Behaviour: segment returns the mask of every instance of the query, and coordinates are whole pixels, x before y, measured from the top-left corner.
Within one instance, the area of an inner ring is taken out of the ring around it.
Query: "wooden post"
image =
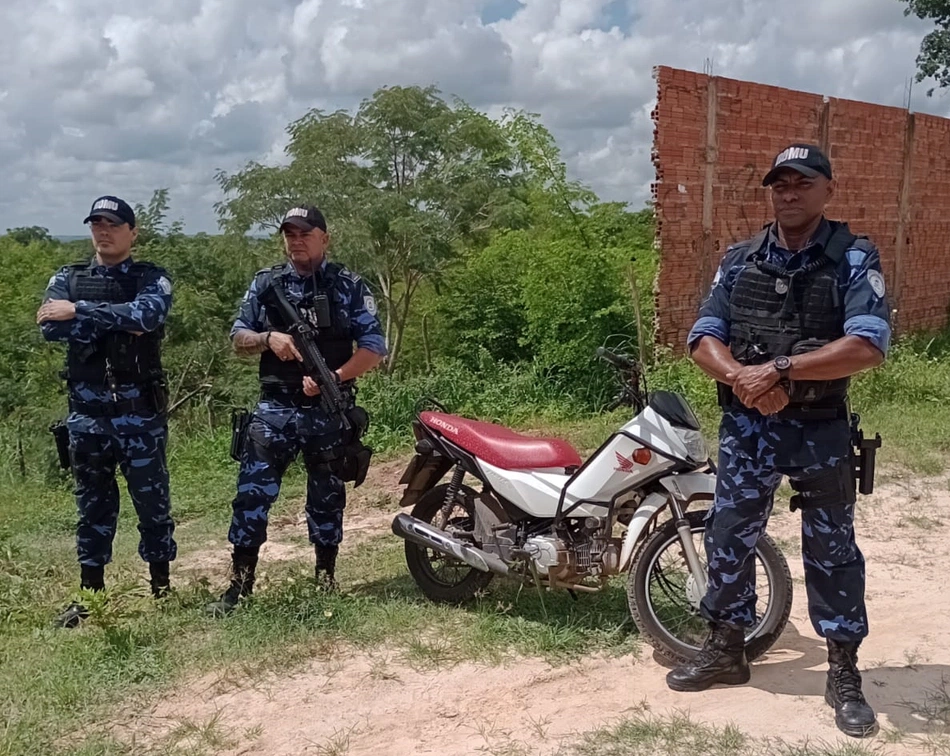
[[[714,204],[713,193],[716,163],[718,156],[717,131],[717,115],[718,105],[716,77],[709,77],[706,88],[707,96],[706,132],[704,176],[702,203],[702,248],[700,297],[704,296],[706,291],[711,284],[712,278],[714,237],[713,232]]]
[[[819,145],[822,151],[830,158],[830,107],[831,103],[829,98],[825,95],[819,113],[818,125],[819,137]]]
[[[906,244],[906,238],[910,224],[909,211],[912,177],[912,167],[914,148],[915,114],[908,112],[906,124],[903,157],[902,177],[899,192],[899,208],[894,253],[893,273],[888,284],[893,292],[891,302],[892,308],[896,308],[900,318],[901,310],[900,300],[902,280],[902,260]]]

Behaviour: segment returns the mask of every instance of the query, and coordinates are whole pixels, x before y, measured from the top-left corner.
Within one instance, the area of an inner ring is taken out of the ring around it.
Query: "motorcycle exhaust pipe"
[[[392,530],[394,534],[423,547],[430,548],[457,559],[483,572],[493,572],[506,576],[509,570],[508,565],[497,556],[453,538],[447,533],[407,514],[399,513],[392,522]]]

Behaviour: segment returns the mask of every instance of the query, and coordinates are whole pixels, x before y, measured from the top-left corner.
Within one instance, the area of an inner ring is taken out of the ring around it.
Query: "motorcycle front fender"
[[[442,455],[435,453],[416,453],[410,461],[399,482],[399,484],[407,485],[399,504],[399,508],[412,507],[422,495],[435,486],[453,465],[452,460]]]
[[[716,474],[709,471],[694,471],[696,472],[683,473],[664,477],[658,482],[686,507],[696,501],[703,501],[710,502],[714,499],[716,486]]]

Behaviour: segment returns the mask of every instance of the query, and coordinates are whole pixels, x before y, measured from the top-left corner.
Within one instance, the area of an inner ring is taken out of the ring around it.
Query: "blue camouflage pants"
[[[342,441],[342,431],[326,421],[325,417],[317,410],[321,418],[307,424],[308,413],[296,413],[288,419],[284,416],[276,425],[261,418],[269,415],[259,409],[249,423],[246,441],[242,450],[236,497],[232,503],[233,515],[228,538],[232,544],[243,547],[258,547],[265,542],[269,509],[278,496],[284,474],[297,455],[302,453],[308,472],[305,511],[310,542],[323,546],[336,546],[343,540],[343,514],[346,501],[345,484],[324,465],[314,463],[312,456],[338,447]]]
[[[140,537],[138,553],[145,562],[173,561],[177,554],[177,545],[173,537],[175,527],[171,512],[169,489],[169,473],[166,461],[167,427],[160,427],[152,430],[131,434],[70,433],[70,453],[78,514],[77,537],[77,555],[81,565],[97,567],[110,563],[119,512],[119,491],[116,476],[116,466],[120,468],[137,515]]]
[[[747,627],[755,625],[754,549],[758,538],[765,530],[773,504],[773,496],[784,474],[794,487],[796,481],[830,480],[833,491],[834,470],[849,460],[850,430],[846,420],[819,420],[799,421],[765,417],[755,412],[726,411],[720,426],[719,466],[715,498],[706,519],[705,544],[708,563],[708,591],[701,603],[701,613],[706,619]],[[802,508],[802,551],[809,615],[814,629],[819,636],[845,642],[861,640],[868,632],[865,602],[865,560],[854,539],[854,504],[844,504],[848,496],[841,491],[841,505]]]

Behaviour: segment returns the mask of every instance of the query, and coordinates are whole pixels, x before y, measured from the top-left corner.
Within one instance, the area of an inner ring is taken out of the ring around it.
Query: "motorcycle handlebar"
[[[628,357],[617,354],[601,346],[596,349],[595,355],[604,360],[610,364],[621,369],[636,369],[636,363]]]

